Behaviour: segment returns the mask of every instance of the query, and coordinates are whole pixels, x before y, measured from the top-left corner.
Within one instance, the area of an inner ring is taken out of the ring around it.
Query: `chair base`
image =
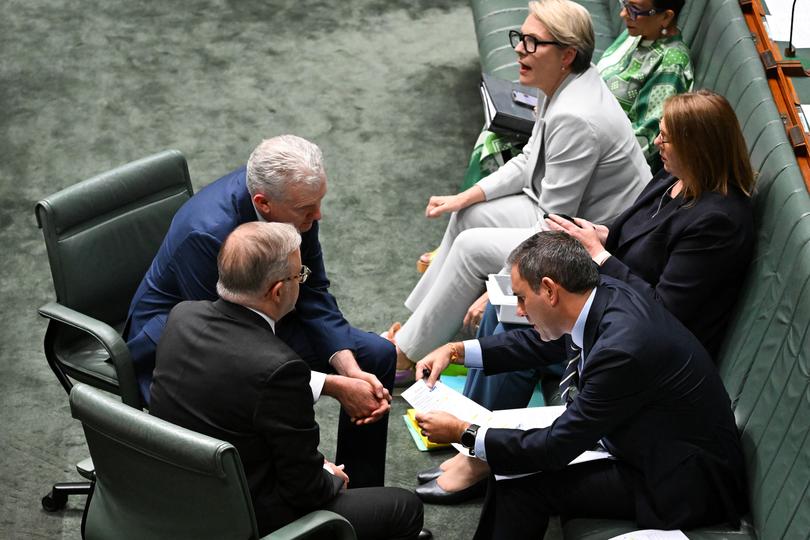
[[[64,509],[67,504],[68,496],[73,495],[88,495],[91,491],[91,482],[62,482],[54,485],[51,492],[42,498],[41,502],[43,509],[49,512],[55,512]]]

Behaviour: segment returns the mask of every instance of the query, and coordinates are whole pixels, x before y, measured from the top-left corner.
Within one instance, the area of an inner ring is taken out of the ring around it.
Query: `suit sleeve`
[[[567,111],[556,115],[546,126],[545,151],[545,174],[541,181],[539,195],[539,206],[545,212],[573,215],[581,215],[580,206],[583,195],[590,182],[599,160],[599,142],[592,126],[588,120]]]
[[[535,368],[542,365],[558,363],[565,360],[564,337],[552,342],[544,342],[533,328],[522,328],[516,330],[479,338],[481,348],[484,372],[488,375],[511,371]]]
[[[258,432],[263,434],[273,452],[269,459],[274,463],[278,494],[290,505],[297,508],[313,508],[323,505],[337,494],[338,488],[332,479],[332,475],[323,469],[324,457],[318,450],[319,428],[315,420],[311,393],[308,383],[310,370],[303,361],[297,360],[285,363],[272,374],[265,383],[254,416],[254,424]]]
[[[328,359],[335,351],[354,348],[354,342],[351,338],[351,327],[342,314],[334,297],[328,291],[330,283],[327,277],[320,243],[318,237],[318,225],[317,221],[309,231],[302,235],[301,251],[303,264],[309,267],[312,272],[307,281],[301,286],[296,306],[296,310],[311,339],[318,355]]]
[[[482,179],[477,184],[483,191],[487,201],[521,192],[524,186],[524,180],[530,156],[534,152],[540,151],[541,142],[538,138],[540,133],[539,124],[535,122],[532,133],[528,141],[524,146],[522,152],[507,162],[496,171]]]
[[[646,401],[639,395],[647,389],[637,383],[642,377],[633,358],[621,350],[604,349],[588,357],[587,375],[577,396],[564,412],[550,427],[525,431],[513,429],[489,429],[486,434],[485,444],[487,460],[493,472],[497,474],[518,474],[561,469],[581,453],[594,447],[597,442],[634,415]]]
[[[740,273],[750,254],[751,244],[750,232],[736,220],[734,216],[718,209],[703,215],[688,226],[668,247],[668,255],[657,283],[653,285],[638,276],[624,263],[615,257],[608,258],[600,269],[601,273],[624,281],[640,292],[648,294],[661,303],[682,322],[688,327],[705,302],[718,290],[722,289],[729,276]]]
[[[178,291],[182,300],[213,300],[217,299],[216,285],[218,278],[217,257],[222,243],[211,235],[195,231],[187,236],[173,254],[170,269],[175,275]]]

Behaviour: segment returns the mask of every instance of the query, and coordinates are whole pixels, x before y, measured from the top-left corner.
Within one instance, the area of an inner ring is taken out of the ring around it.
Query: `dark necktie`
[[[581,355],[581,350],[572,343],[571,348],[573,355],[568,361],[562,378],[559,386],[560,390],[560,395],[563,402],[567,407],[575,397],[578,386],[579,378],[578,366]]]

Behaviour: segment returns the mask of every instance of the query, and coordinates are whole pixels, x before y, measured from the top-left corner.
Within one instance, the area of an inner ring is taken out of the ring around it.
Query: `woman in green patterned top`
[[[597,66],[610,91],[614,94],[631,121],[638,141],[653,171],[659,169],[658,151],[653,142],[658,134],[664,101],[670,96],[691,90],[693,76],[689,50],[676,25],[677,17],[684,4],[684,0],[621,0],[623,7],[621,12],[626,28],[604,53]]]

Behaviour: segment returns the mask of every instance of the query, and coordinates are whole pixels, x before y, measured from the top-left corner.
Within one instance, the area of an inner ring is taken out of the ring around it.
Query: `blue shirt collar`
[[[581,349],[583,348],[585,324],[593,302],[595,296],[596,288],[593,288],[590,294],[578,316],[571,332],[571,339],[574,344]]]

